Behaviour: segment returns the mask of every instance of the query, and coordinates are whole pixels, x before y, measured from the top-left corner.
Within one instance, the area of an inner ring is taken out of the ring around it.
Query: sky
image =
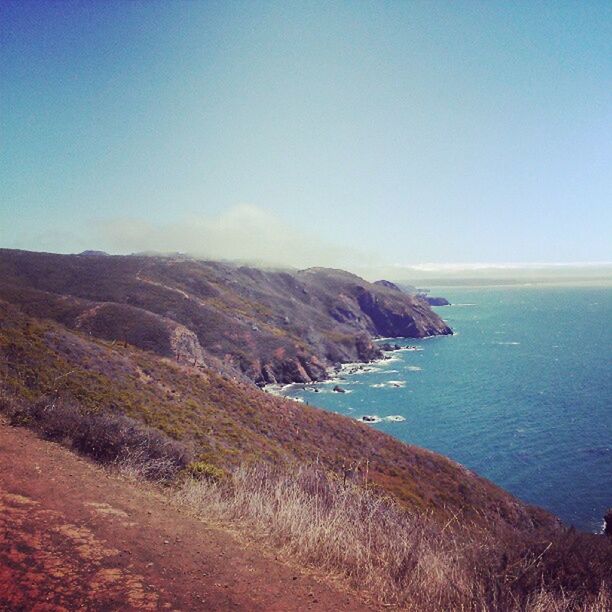
[[[612,2],[470,2],[136,2],[4,2],[0,7],[0,247],[65,252],[98,249],[118,253],[153,250],[299,266],[326,265],[341,267],[529,263],[612,262]]]

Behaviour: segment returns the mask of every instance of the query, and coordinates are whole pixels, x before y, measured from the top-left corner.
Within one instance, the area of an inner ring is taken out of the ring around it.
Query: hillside
[[[92,413],[104,412],[126,414],[186,444],[196,458],[226,471],[245,463],[269,462],[273,464],[318,461],[337,472],[368,466],[370,480],[411,507],[441,513],[458,512],[474,520],[490,513],[502,524],[530,528],[535,524],[554,522],[546,513],[525,506],[500,489],[442,456],[404,444],[389,436],[351,419],[264,393],[251,383],[232,379],[203,366],[196,367],[141,350],[128,344],[100,340],[81,331],[76,332],[49,320],[35,320],[14,306],[0,302],[0,349],[2,385],[7,398],[34,403],[50,398],[76,403]]]
[[[305,380],[325,374],[323,367],[336,361],[377,356],[373,335],[443,333],[450,331],[428,306],[391,288],[374,286],[346,272],[317,269],[297,273],[269,272],[220,264],[141,257],[70,256],[4,251],[0,252],[0,320],[0,341],[4,386],[11,397],[31,402],[50,396],[77,402],[87,410],[123,413],[186,443],[198,459],[225,470],[244,463],[322,461],[328,468],[341,472],[368,465],[369,479],[410,506],[441,513],[458,512],[476,520],[489,510],[505,524],[524,527],[553,521],[545,512],[528,508],[498,488],[447,459],[424,450],[411,447],[353,420],[262,393],[249,379],[277,373],[276,380]]]
[[[392,601],[423,607],[431,591],[448,605],[479,609],[523,609],[542,589],[558,603],[571,591],[581,602],[602,596],[611,549],[602,538],[566,530],[553,515],[523,503],[503,490],[445,457],[404,443],[355,420],[267,394],[255,382],[309,380],[325,376],[325,366],[352,359],[368,360],[380,354],[373,337],[383,335],[420,336],[451,331],[423,301],[406,295],[385,283],[372,285],[346,272],[318,269],[288,273],[182,259],[91,255],[69,256],[0,251],[0,411],[12,424],[28,426],[39,434],[109,466],[127,466],[142,477],[164,482],[171,489],[196,479],[186,493],[188,506],[253,533],[310,566],[327,570],[371,597],[383,582]],[[438,564],[452,566],[457,578],[430,578]],[[424,567],[426,579],[408,568]],[[449,587],[460,578],[463,591]],[[353,542],[350,549],[335,534]],[[373,536],[381,543],[372,549]]]
[[[418,337],[453,333],[422,299],[402,293],[388,286],[370,283],[348,272],[319,268],[296,272],[264,270],[189,259],[135,256],[112,257],[89,252],[84,255],[60,255],[0,250],[0,298],[20,306],[24,312],[34,317],[51,318],[71,329],[79,330],[100,338],[125,342],[156,354],[199,366],[207,366],[260,383],[306,382],[324,379],[328,366],[354,361],[368,361],[382,354],[372,341],[375,336],[400,337]]]

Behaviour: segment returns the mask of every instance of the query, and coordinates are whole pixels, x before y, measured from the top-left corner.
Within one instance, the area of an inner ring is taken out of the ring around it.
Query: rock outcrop
[[[429,305],[434,306],[446,306],[451,304],[446,298],[442,297],[437,297],[422,295],[422,299],[424,299]]]
[[[609,537],[612,538],[612,508],[610,508],[607,512],[604,517],[604,534]]]

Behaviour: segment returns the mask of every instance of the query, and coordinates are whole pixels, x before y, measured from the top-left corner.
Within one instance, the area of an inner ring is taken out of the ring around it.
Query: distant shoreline
[[[612,288],[612,277],[599,277],[587,279],[583,278],[553,279],[533,279],[535,280],[503,279],[446,278],[430,279],[419,279],[419,284],[425,286],[438,289],[469,289],[494,288],[498,289],[511,288],[553,288],[557,287],[564,288],[569,288],[573,287],[580,288],[589,287],[598,288]]]

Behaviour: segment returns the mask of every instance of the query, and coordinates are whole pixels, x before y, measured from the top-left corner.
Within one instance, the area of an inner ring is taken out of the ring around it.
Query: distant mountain
[[[402,285],[402,287],[388,280],[379,280],[374,282],[374,284],[394,291],[406,293],[422,300],[431,306],[443,306],[450,305],[450,303],[445,297],[433,297],[428,295],[426,290],[419,290],[409,285]]]
[[[378,280],[374,282],[374,284],[383,287],[394,290],[402,293],[402,289],[394,283],[390,281],[386,280],[382,279],[384,280]]]
[[[391,283],[395,286],[401,291],[410,295],[415,295],[419,292],[416,286],[403,282],[397,282],[395,283]],[[386,282],[390,282],[388,281],[383,281]]]
[[[74,256],[0,250],[0,297],[19,306],[29,315],[53,319],[71,328],[108,340],[120,341],[184,362],[205,365],[260,383],[308,382],[325,378],[327,368],[339,363],[370,360],[382,356],[374,337],[418,337],[453,333],[422,299],[402,293],[393,283],[373,284],[347,272],[323,268],[313,268],[297,272],[263,270],[251,267],[170,257],[87,255]]]

